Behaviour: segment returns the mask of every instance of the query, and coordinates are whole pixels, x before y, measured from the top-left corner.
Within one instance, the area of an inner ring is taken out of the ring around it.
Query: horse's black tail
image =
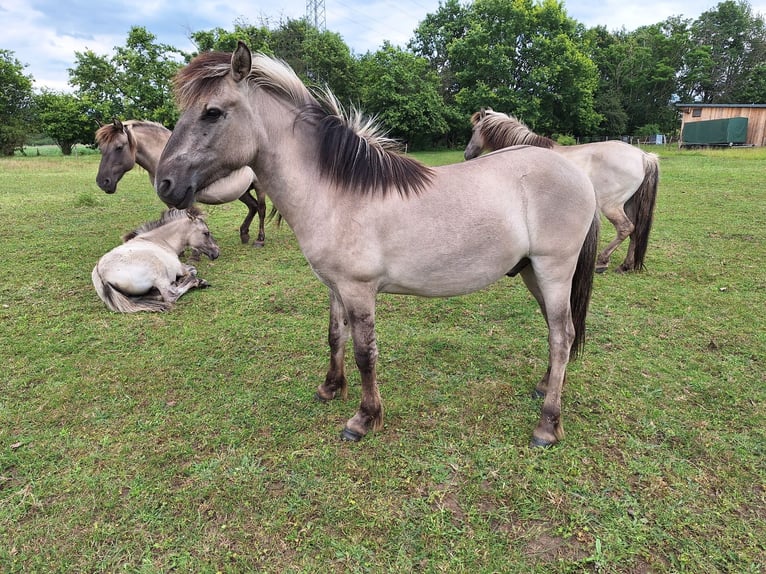
[[[633,249],[633,269],[623,269],[623,271],[640,271],[644,269],[644,260],[648,244],[649,235],[653,221],[653,215],[659,180],[659,161],[657,156],[653,154],[645,154],[644,162],[645,177],[637,191],[628,201],[625,207],[628,216],[634,224],[634,230],[630,237]]]
[[[165,311],[169,309],[170,305],[164,301],[160,301],[143,298],[132,298],[125,295],[107,282],[103,280],[98,270],[98,264],[93,268],[92,275],[92,281],[95,289],[99,297],[110,310],[115,312],[128,313],[140,311]]]
[[[581,248],[572,282],[570,297],[570,306],[575,333],[575,337],[570,352],[570,359],[577,357],[581,354],[585,341],[586,317],[590,300],[593,284],[600,229],[600,213],[596,211],[588,232]]]

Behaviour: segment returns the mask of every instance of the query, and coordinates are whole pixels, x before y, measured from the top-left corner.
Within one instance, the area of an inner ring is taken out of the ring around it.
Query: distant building
[[[766,145],[766,104],[717,104],[679,103],[675,105],[681,114],[681,138],[680,145],[733,145],[762,146]],[[690,125],[697,122],[707,122],[698,126]]]

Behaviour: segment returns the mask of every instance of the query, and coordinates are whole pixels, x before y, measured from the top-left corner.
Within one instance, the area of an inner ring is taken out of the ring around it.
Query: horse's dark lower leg
[[[315,397],[322,402],[330,401],[340,394],[343,399],[347,399],[347,382],[344,365],[346,344],[350,335],[350,328],[344,307],[338,298],[331,291],[330,296],[330,318],[328,332],[328,342],[330,349],[330,365],[324,383],[318,387]]]
[[[376,378],[376,364],[378,355],[374,327],[374,315],[370,313],[355,314],[353,310],[348,312],[352,328],[355,360],[361,376],[362,390],[362,396],[359,408],[355,415],[348,420],[340,438],[346,440],[357,441],[364,437],[370,430],[376,431],[381,429],[383,425],[383,408]]]
[[[575,336],[573,323],[567,306],[549,315],[549,367],[546,376],[548,380],[545,391],[545,396],[538,424],[534,430],[531,445],[537,447],[547,447],[555,444],[564,438],[564,432],[561,414],[561,397],[566,376],[566,369],[569,358],[569,353]]]
[[[248,213],[240,227],[240,239],[242,244],[248,244],[250,239],[249,233],[249,229],[252,221],[257,213],[259,213],[259,207],[258,202],[251,194],[249,190],[238,199],[248,207]],[[261,241],[261,245],[263,245],[263,240],[259,235],[259,240]],[[263,225],[263,217],[261,220],[261,225]],[[265,206],[264,208],[264,218],[265,216]]]
[[[257,208],[259,219],[259,230],[257,238],[253,246],[263,246],[265,243],[265,230],[266,206],[265,193],[259,190],[256,190],[257,198]]]

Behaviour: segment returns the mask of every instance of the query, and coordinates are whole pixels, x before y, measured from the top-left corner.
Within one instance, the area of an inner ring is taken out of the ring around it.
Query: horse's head
[[[156,175],[156,188],[160,199],[168,205],[182,208],[190,206],[195,200],[195,195],[222,179],[252,163],[257,153],[252,131],[260,129],[247,96],[252,88],[246,78],[251,74],[252,56],[248,48],[241,41],[234,54],[207,52],[200,54],[185,68],[180,71],[175,80],[176,94],[182,113],[161,156]]]
[[[136,159],[136,148],[135,141],[129,129],[122,124],[116,117],[112,123],[101,126],[96,133],[96,141],[102,155],[96,179],[97,185],[106,193],[111,194],[116,191],[117,184],[124,174],[134,167]]]
[[[187,242],[188,246],[195,252],[203,254],[212,260],[217,259],[220,253],[219,248],[206,223],[201,212],[192,206],[185,211],[188,217],[189,233]]]
[[[472,131],[471,138],[465,149],[464,154],[465,160],[469,160],[479,156],[484,151],[484,141],[482,131],[482,122],[486,117],[488,109],[482,108],[481,110],[474,113],[471,117]]]

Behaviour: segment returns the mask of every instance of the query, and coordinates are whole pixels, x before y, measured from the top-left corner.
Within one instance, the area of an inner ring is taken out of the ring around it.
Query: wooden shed
[[[685,125],[694,122],[740,118],[747,118],[747,133],[744,145],[755,146],[766,146],[766,104],[719,104],[679,103],[675,105],[681,114],[681,133],[683,134]],[[684,145],[683,140],[680,145]]]

